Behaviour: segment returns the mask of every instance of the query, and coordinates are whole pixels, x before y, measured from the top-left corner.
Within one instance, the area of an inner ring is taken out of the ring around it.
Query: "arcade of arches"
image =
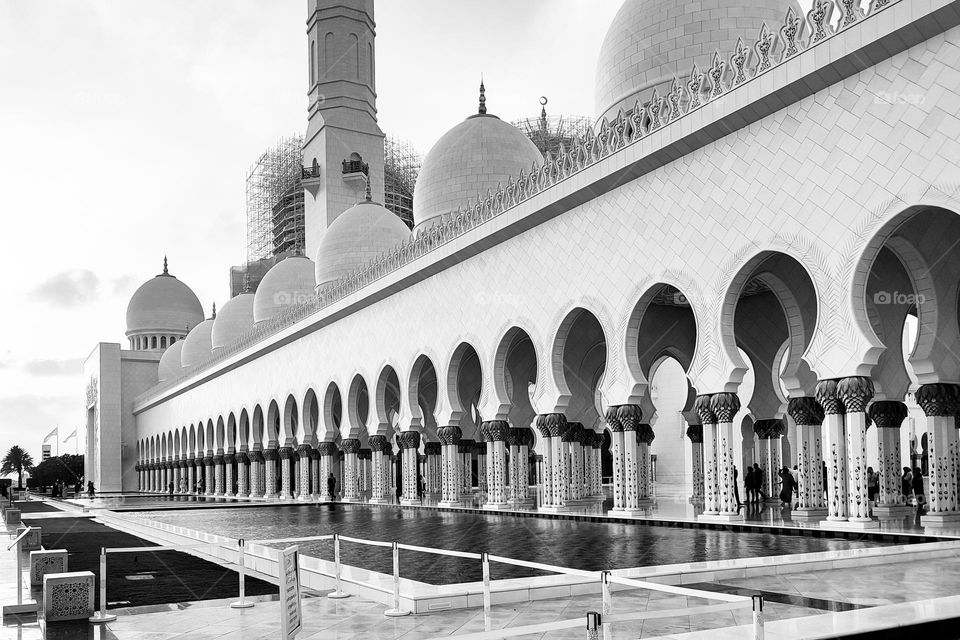
[[[814,341],[835,339],[809,269],[794,256],[772,250],[759,252],[733,276],[715,317],[691,304],[680,287],[660,282],[642,293],[626,322],[627,364],[643,389],[628,403],[604,396],[609,364],[612,332],[588,308],[573,307],[549,342],[541,344],[519,325],[506,330],[487,359],[466,341],[454,346],[440,369],[432,356],[422,355],[402,368],[386,365],[373,380],[356,375],[344,389],[334,382],[310,389],[302,399],[291,395],[221,415],[203,417],[137,443],[141,491],[201,491],[212,496],[246,496],[280,500],[325,498],[331,476],[341,500],[419,504],[426,499],[444,506],[481,505],[490,509],[533,508],[549,512],[582,510],[609,497],[614,515],[642,514],[655,499],[680,498],[702,505],[703,519],[741,519],[735,481],[737,470],[757,462],[763,471],[764,495],[777,496],[780,467],[794,467],[798,488],[793,516],[859,527],[875,526],[867,496],[867,466],[878,469],[881,483],[873,514],[895,516],[907,507],[900,489],[900,469],[924,461],[930,525],[958,518],[960,375],[958,304],[960,248],[948,239],[960,237],[960,219],[952,212],[930,207],[909,209],[890,219],[864,248],[848,302],[861,331],[875,342],[865,361],[844,378],[819,379],[805,356]],[[723,392],[698,393],[690,369],[705,348],[700,333],[707,322],[719,323],[724,354],[737,366]],[[535,389],[548,367],[560,393],[559,410],[537,411]],[[900,429],[909,418],[913,433]]]

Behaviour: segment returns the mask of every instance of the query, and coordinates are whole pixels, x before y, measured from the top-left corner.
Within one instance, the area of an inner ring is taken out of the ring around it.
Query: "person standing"
[[[904,466],[901,478],[901,488],[903,499],[906,504],[909,504],[912,496],[912,483],[913,475],[910,467]]]
[[[915,467],[913,471],[912,486],[915,497],[918,510],[918,515],[922,515],[925,511],[924,505],[925,501],[924,491],[923,476],[921,467]]]
[[[781,501],[781,506],[792,508],[792,497],[795,486],[795,480],[788,467],[784,466],[778,474],[781,479],[780,483],[781,489],[779,496]]]
[[[756,502],[759,503],[766,498],[763,492],[764,477],[762,468],[756,463],[753,464],[754,474],[754,493]]]
[[[334,475],[330,472],[327,479],[327,484],[328,494],[331,500],[335,500],[336,482]]]
[[[879,492],[879,475],[872,467],[868,466],[867,471],[868,497],[868,514],[871,518],[873,515],[873,507],[877,496]]]
[[[94,481],[88,481],[87,486],[87,488],[88,498],[92,500],[95,496],[95,486],[93,482]]]
[[[744,486],[746,498],[746,502],[750,504],[754,502],[754,480],[755,482],[754,473],[754,468],[749,464],[746,468],[746,472],[744,480]]]

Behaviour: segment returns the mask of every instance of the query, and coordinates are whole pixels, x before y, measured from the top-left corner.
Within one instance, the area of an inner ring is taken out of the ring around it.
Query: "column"
[[[421,439],[419,431],[408,430],[401,433],[399,440],[401,448],[400,456],[402,489],[401,490],[401,504],[420,504],[417,488],[419,479],[419,448]]]
[[[441,486],[441,452],[442,444],[439,442],[428,442],[424,444],[424,448],[426,459],[424,476],[425,480],[425,493],[436,499],[440,497],[442,493]]]
[[[333,474],[334,466],[334,457],[338,451],[335,442],[319,442],[317,448],[319,455],[319,475],[320,477],[319,490],[322,500],[335,500],[337,495],[338,490],[342,494],[343,490],[343,486],[335,487],[332,496],[329,491],[329,480]]]
[[[263,490],[264,460],[262,450],[256,449],[247,452],[250,462],[249,473],[250,471],[249,492],[249,497],[263,497]]]
[[[187,458],[186,460],[188,475],[188,482],[187,493],[189,494],[193,493],[196,485],[197,476],[196,473],[199,463],[196,458]]]
[[[508,433],[507,438],[507,446],[509,453],[509,461],[507,470],[508,484],[507,502],[512,506],[516,507],[520,505],[522,501],[519,496],[520,490],[520,479],[519,481],[520,468],[526,463],[526,459],[521,460],[519,451],[520,447],[521,434],[521,430],[516,428],[511,428]]]
[[[489,460],[487,453],[487,438],[485,434],[480,434],[481,439],[475,444],[475,451],[477,458],[477,483],[478,491],[482,494],[487,494],[489,489],[488,486]]]
[[[740,408],[740,402],[738,396],[732,393],[716,393],[711,396],[711,408],[717,420],[717,466],[720,516],[727,520],[740,520],[744,518],[739,512],[739,506],[736,499],[734,482],[734,467],[733,445],[740,440],[734,437],[733,421]]]
[[[591,451],[593,462],[593,490],[591,494],[594,497],[600,499],[604,498],[602,482],[602,448],[604,440],[603,433],[593,433],[591,441]]]
[[[225,495],[229,497],[236,495],[234,489],[234,465],[236,461],[236,453],[226,453],[224,456],[224,483]]]
[[[204,472],[204,494],[210,496],[214,495],[215,485],[214,455],[210,453],[204,456],[203,460]]]
[[[797,436],[796,453],[798,472],[797,507],[792,514],[792,518],[811,520],[824,518],[827,514],[826,504],[824,500],[821,446],[821,432],[825,413],[814,397],[794,397],[788,401],[788,413],[797,425]]]
[[[389,456],[384,453],[390,445],[385,435],[374,435],[369,437],[368,441],[371,451],[372,473],[370,503],[390,503],[390,485],[389,481],[390,465]]]
[[[277,449],[269,448],[262,451],[264,461],[264,472],[262,476],[264,483],[263,487],[264,491],[263,496],[267,499],[277,499],[277,488],[276,473],[277,467],[276,462],[279,457],[279,453]]]
[[[320,455],[318,450],[312,447],[309,453],[310,458],[311,496],[315,500],[320,498],[323,492],[323,488],[321,485],[321,477],[319,471],[319,465]]]
[[[344,454],[343,495],[342,501],[347,502],[356,502],[360,501],[359,489],[358,482],[359,478],[358,469],[358,454],[360,447],[360,440],[351,438],[341,440],[341,449]]]
[[[569,422],[567,430],[560,439],[564,449],[564,455],[565,465],[568,473],[567,494],[570,501],[578,501],[582,499],[583,489],[583,459],[581,442],[584,428],[581,422]]]
[[[361,461],[361,467],[362,475],[361,488],[364,494],[369,500],[372,490],[372,450],[368,448],[361,449],[358,455]]]
[[[877,528],[879,523],[871,518],[869,510],[867,468],[866,431],[868,427],[866,411],[867,405],[873,398],[874,390],[872,380],[867,377],[855,376],[841,379],[837,384],[837,394],[844,409],[844,426],[846,433],[846,441],[848,489],[848,525],[860,528]]]
[[[476,447],[476,442],[471,439],[461,439],[458,445],[458,449],[461,459],[461,464],[460,469],[462,482],[460,496],[460,500],[472,503],[473,497],[473,475],[472,466],[473,457]]]
[[[566,503],[566,487],[567,481],[566,466],[561,439],[568,427],[566,416],[560,413],[539,414],[536,419],[536,425],[544,439],[544,458],[543,462],[544,490],[544,501],[538,508],[543,511],[554,512],[567,510]]]
[[[488,491],[488,499],[484,509],[503,509],[507,507],[506,484],[506,443],[511,429],[506,421],[498,420],[486,422],[486,432],[489,438],[488,444],[488,462],[489,474],[487,479]]]
[[[692,477],[692,488],[689,502],[696,504],[703,504],[704,500],[704,471],[703,448],[703,427],[699,424],[690,424],[686,430],[686,434],[691,443]]]
[[[927,513],[921,517],[921,523],[925,526],[935,526],[955,523],[960,520],[957,498],[957,441],[956,416],[960,398],[960,386],[953,384],[938,383],[921,385],[915,395],[915,399],[925,413],[925,429],[927,434],[928,460],[928,479],[929,485],[925,496]]]
[[[297,449],[300,459],[300,466],[298,499],[303,500],[310,500],[312,492],[311,489],[311,454],[313,447],[308,444],[300,444]]]
[[[242,450],[235,453],[235,458],[237,465],[237,495],[241,497],[248,497],[250,493],[249,484],[249,459],[247,451]]]
[[[720,512],[720,493],[718,479],[717,454],[717,418],[710,404],[711,395],[700,395],[695,399],[694,409],[700,418],[702,427],[704,478],[704,511],[697,519],[712,519],[718,517]]]
[[[763,484],[762,489],[767,501],[779,503],[780,481],[779,473],[782,469],[780,439],[785,429],[781,419],[764,419],[755,421],[754,430],[760,440],[759,447],[759,464],[763,473]],[[744,478],[745,472],[741,472],[740,478]]]
[[[438,428],[438,435],[441,446],[441,497],[440,506],[459,506],[461,489],[463,484],[462,471],[462,459],[458,449],[462,434],[461,428],[450,425]]]
[[[637,433],[642,419],[642,411],[640,405],[621,405],[618,410],[618,417],[623,426],[624,486],[624,504],[623,515],[634,515],[643,513],[640,498],[640,468],[641,464]]]
[[[173,472],[174,492],[178,494],[180,493],[181,482],[182,472],[181,457],[179,455],[175,457],[172,467]]]
[[[224,492],[224,456],[221,451],[213,456],[214,472],[214,495],[219,496],[223,496]]]
[[[280,460],[281,480],[279,499],[284,500],[289,500],[292,496],[292,474],[293,460],[296,455],[295,450],[289,446],[285,446],[280,448],[278,452]]]
[[[912,508],[906,504],[901,485],[901,459],[900,428],[908,413],[906,404],[896,401],[875,401],[870,405],[869,416],[877,428],[878,442],[878,454],[879,494],[873,511],[881,520],[890,519],[899,520],[911,514]]]
[[[825,414],[822,430],[823,453],[827,469],[827,523],[846,522],[848,511],[847,486],[847,468],[846,441],[842,403],[837,394],[837,380],[824,380],[817,383],[816,399],[823,409]]]
[[[613,506],[610,512],[622,512],[625,508],[625,488],[626,478],[624,462],[624,436],[622,423],[617,416],[619,408],[618,406],[609,406],[605,414],[605,419],[611,431],[611,450],[613,466],[612,489],[613,487]]]
[[[640,507],[652,505],[653,500],[650,446],[655,438],[655,434],[650,424],[641,423],[637,431],[638,445],[638,496]]]

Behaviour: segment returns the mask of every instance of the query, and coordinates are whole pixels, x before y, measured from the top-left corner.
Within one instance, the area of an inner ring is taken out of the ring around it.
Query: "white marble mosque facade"
[[[703,500],[705,519],[737,520],[732,467],[743,459],[739,438],[744,414],[758,425],[755,453],[770,471],[779,457],[799,465],[799,513],[854,527],[867,527],[865,468],[871,462],[887,474],[909,462],[901,432],[909,392],[923,410],[916,429],[929,435],[929,523],[959,519],[957,415],[960,403],[960,341],[956,285],[960,269],[960,12],[955,2],[872,2],[866,16],[844,3],[816,2],[803,32],[790,40],[790,22],[764,33],[777,41],[767,69],[759,43],[740,78],[736,52],[723,52],[722,84],[705,77],[697,103],[687,89],[639,106],[646,119],[637,126],[627,117],[599,125],[594,147],[576,148],[535,185],[525,182],[463,208],[374,270],[345,278],[311,302],[265,323],[223,352],[135,397],[137,452],[122,461],[122,488],[163,491],[172,480],[205,473],[207,494],[231,495],[234,463],[239,493],[283,499],[326,493],[326,475],[337,469],[345,501],[393,496],[391,460],[402,466],[401,503],[418,503],[418,475],[444,505],[462,503],[466,461],[479,454],[482,491],[492,507],[523,505],[536,493],[542,511],[564,511],[596,498],[604,429],[612,440],[614,513],[638,513],[652,501],[649,454],[659,436],[649,391],[654,369],[668,356],[681,363],[689,382],[683,416],[690,430],[687,482],[692,497]],[[919,335],[908,359],[917,381],[910,382],[900,347],[905,317],[918,315]],[[521,473],[512,466],[525,446],[537,457],[535,490],[515,486]],[[838,31],[826,25],[818,37],[817,9],[828,5],[840,12]],[[877,508],[901,508],[902,498],[890,482]],[[737,395],[748,369],[755,383],[749,407]],[[828,461],[827,500],[819,492],[821,460]],[[744,50],[753,50],[757,34],[744,34]]]

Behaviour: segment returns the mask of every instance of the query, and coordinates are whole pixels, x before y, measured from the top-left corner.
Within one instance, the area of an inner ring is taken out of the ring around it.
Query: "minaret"
[[[375,76],[375,29],[373,0],[308,0],[308,125],[304,144],[303,163],[308,175],[304,176],[305,198],[305,250],[307,257],[313,259],[322,233],[343,212],[362,198],[368,177],[360,168],[367,165],[373,196],[382,203],[384,191],[384,135],[377,123]]]

